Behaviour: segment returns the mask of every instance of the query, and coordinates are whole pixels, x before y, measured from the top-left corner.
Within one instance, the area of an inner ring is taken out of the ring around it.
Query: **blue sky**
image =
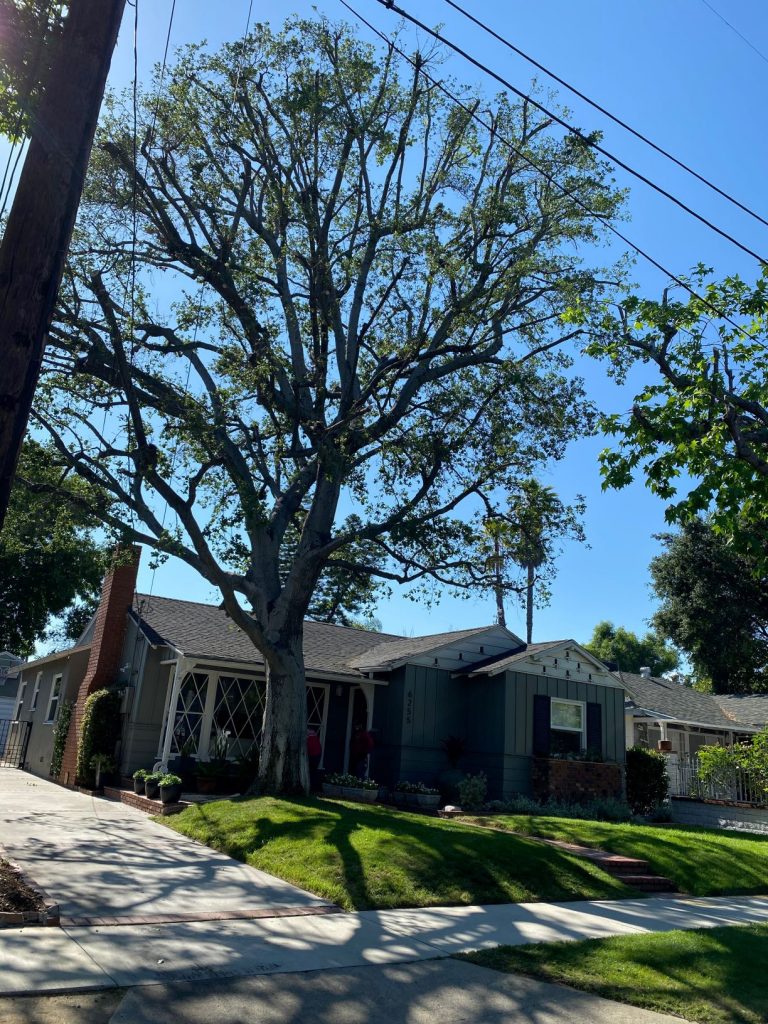
[[[763,215],[768,211],[765,194],[768,139],[765,94],[768,83],[768,63],[723,23],[702,0],[619,0],[539,0],[535,4],[509,0],[463,0],[464,6],[564,78]],[[550,607],[536,612],[533,639],[588,638],[595,623],[606,618],[640,632],[653,610],[646,566],[659,547],[652,535],[665,528],[663,504],[638,482],[621,492],[602,493],[596,456],[606,440],[598,438],[579,441],[545,479],[567,500],[582,492],[588,503],[586,526],[590,548],[571,544],[562,555]],[[759,271],[754,261],[623,172],[616,171],[617,184],[631,188],[623,232],[677,274],[702,261],[721,274],[738,272],[752,280]],[[586,130],[604,130],[604,145],[757,251],[768,253],[768,231],[563,90],[557,98],[572,109],[572,122]],[[451,10],[442,0],[401,0],[403,6],[431,25],[443,24],[445,33],[524,90],[532,78],[532,68]],[[378,609],[384,630],[406,633],[433,632],[493,621],[491,600],[445,600],[429,610],[396,594]],[[206,38],[212,47],[243,33],[250,0],[177,0],[171,47]],[[139,0],[139,78],[161,58],[172,0]],[[713,5],[759,49],[768,54],[768,6],[758,0],[713,0]],[[158,570],[152,587],[157,594],[203,600],[215,599],[214,590],[187,568],[171,561]],[[313,8],[335,19],[351,20],[337,0],[317,0],[316,4],[253,0],[253,19],[279,25],[289,12],[311,15]],[[605,368],[586,361],[578,368],[588,382],[591,395],[604,411],[626,411],[632,395],[606,378]],[[118,89],[132,78],[132,10],[127,10],[109,81]],[[398,20],[373,0],[355,0],[353,5],[375,24],[391,32]],[[660,274],[640,260],[632,273],[640,290],[656,297],[665,283]],[[445,72],[495,92],[498,88],[459,58],[451,57]],[[510,604],[508,620],[512,629],[524,630],[524,615]],[[139,586],[148,590],[152,579],[145,556]],[[416,42],[417,30],[408,28],[405,35]]]

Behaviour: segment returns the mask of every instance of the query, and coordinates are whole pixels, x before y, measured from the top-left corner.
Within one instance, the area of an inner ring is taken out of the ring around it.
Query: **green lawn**
[[[607,823],[540,816],[494,816],[486,818],[478,817],[470,820],[523,834],[563,840],[647,860],[655,872],[673,880],[680,891],[696,895],[768,893],[768,837],[756,837],[745,834],[696,828]]]
[[[282,800],[266,797],[223,801],[194,806],[177,815],[158,819],[165,825],[351,910],[512,902],[618,898],[638,894],[588,862],[526,839],[424,816],[393,811],[384,807],[318,799]]]
[[[544,980],[559,982],[616,1000],[656,1011],[677,1014],[699,1024],[760,1024],[768,1019],[768,925],[751,925],[739,927],[720,927],[706,930],[625,936],[577,942],[558,942],[516,947],[502,947],[470,954],[463,958],[480,965],[506,972],[521,972]]]

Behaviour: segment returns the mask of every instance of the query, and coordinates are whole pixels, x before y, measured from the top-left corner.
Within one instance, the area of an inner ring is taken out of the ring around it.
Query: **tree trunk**
[[[15,470],[39,375],[48,331],[57,296],[80,199],[110,63],[126,0],[70,0],[65,26],[35,116],[28,151],[0,248],[0,364],[3,369],[0,390],[0,529],[5,516]]]
[[[504,592],[502,574],[502,560],[500,550],[500,545],[498,536],[494,536],[495,566],[495,578],[494,587],[496,603],[497,619],[497,624],[506,627],[506,621],[504,605]]]
[[[533,602],[535,575],[534,565],[530,564],[527,567],[526,613],[526,640],[527,644],[532,643],[533,607]]]
[[[262,792],[290,795],[306,794],[309,790],[309,769],[306,744],[307,739],[306,684],[303,655],[303,625],[291,631],[285,639],[278,642],[267,660],[267,693],[260,749],[259,770],[255,789]]]

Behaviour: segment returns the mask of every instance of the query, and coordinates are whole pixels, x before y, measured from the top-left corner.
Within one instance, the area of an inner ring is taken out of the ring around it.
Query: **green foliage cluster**
[[[635,395],[631,417],[620,414],[605,417],[601,426],[618,439],[618,446],[601,454],[605,486],[624,487],[640,470],[651,490],[668,502],[667,519],[681,524],[700,514],[712,514],[715,527],[739,550],[768,565],[768,435],[765,428],[768,417],[768,273],[765,269],[753,286],[734,276],[714,281],[711,270],[700,264],[687,281],[700,298],[667,288],[659,302],[631,296],[619,304],[616,318],[606,318],[604,334],[591,342],[586,351],[609,361],[612,373],[622,380],[634,364],[654,365],[660,376]]]
[[[757,796],[768,797],[768,730],[765,730],[750,740],[730,747],[704,746],[698,752],[698,780],[702,785],[703,795],[711,795],[727,797],[735,788],[739,773],[743,772],[749,790]]]
[[[97,520],[77,504],[92,495],[92,490],[80,480],[68,474],[57,460],[52,448],[29,439],[24,444],[0,541],[0,575],[4,595],[0,604],[0,647],[27,656],[33,652],[36,640],[41,638],[53,617],[64,616],[61,633],[48,638],[73,640],[78,637],[96,606],[102,577],[106,566],[106,549],[96,541],[91,531]]]
[[[649,815],[667,799],[669,784],[665,755],[642,747],[634,746],[627,751],[626,760],[626,790],[627,802],[634,813],[640,815]]]
[[[601,621],[595,627],[589,641],[582,646],[604,662],[615,664],[620,671],[638,673],[642,667],[650,667],[652,675],[658,676],[677,667],[679,663],[679,655],[658,632],[648,632],[642,637],[631,631],[607,621]]]
[[[324,782],[330,785],[348,788],[354,788],[370,790],[379,789],[379,785],[376,781],[366,778],[362,779],[350,773],[332,773],[324,777]]]
[[[77,754],[77,778],[85,782],[92,782],[94,777],[93,768],[94,759],[98,757],[110,760],[114,758],[115,750],[121,734],[120,695],[116,690],[102,689],[89,695],[85,703]]]
[[[760,692],[768,688],[768,574],[763,569],[763,559],[741,552],[708,520],[696,518],[685,523],[677,533],[660,535],[664,549],[650,564],[652,587],[660,603],[652,624],[686,653],[694,670],[699,685],[720,693]]]
[[[411,782],[406,780],[402,780],[397,783],[395,787],[395,791],[400,793],[424,795],[439,795],[439,789],[428,787],[424,782]]]
[[[462,809],[469,811],[476,811],[481,809],[486,802],[487,788],[487,777],[482,771],[473,775],[468,773],[458,784],[459,802]]]
[[[161,788],[165,787],[180,786],[182,785],[182,781],[181,777],[173,773],[167,773],[161,775],[159,779],[159,785]]]
[[[72,700],[61,704],[54,729],[53,749],[49,773],[52,778],[57,779],[61,773],[62,761],[71,720],[75,704]]]
[[[571,819],[620,822],[630,820],[633,812],[625,801],[612,798],[601,798],[581,803],[577,803],[551,798],[541,803],[528,796],[520,794],[505,801],[490,801],[484,809],[496,814],[532,815]]]
[[[51,58],[61,34],[64,10],[68,5],[61,0],[0,0],[0,133],[14,140],[19,140],[33,131],[34,113],[50,68]]]

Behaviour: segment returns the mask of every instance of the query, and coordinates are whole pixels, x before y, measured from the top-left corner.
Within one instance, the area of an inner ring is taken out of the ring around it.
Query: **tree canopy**
[[[686,653],[694,669],[698,686],[711,686],[715,693],[765,692],[768,688],[768,578],[758,575],[758,563],[740,553],[704,519],[694,519],[684,524],[678,533],[661,535],[665,550],[652,560],[650,567],[653,588],[660,604],[652,623]]]
[[[0,0],[0,133],[18,141],[30,132],[35,108],[50,68],[51,54],[61,34],[65,4],[62,0]]]
[[[616,274],[586,265],[582,251],[602,239],[603,223],[617,213],[622,198],[591,150],[551,136],[548,123],[529,106],[458,90],[489,128],[452,103],[420,72],[439,63],[439,52],[416,55],[416,70],[402,64],[392,46],[377,50],[324,20],[291,20],[280,33],[259,25],[248,38],[214,53],[193,45],[167,73],[163,94],[142,97],[136,166],[126,107],[115,99],[102,123],[34,417],[50,434],[61,458],[123,509],[99,512],[123,537],[181,558],[220,590],[227,613],[265,656],[268,683],[258,778],[266,789],[297,790],[307,786],[302,629],[325,566],[398,582],[453,578],[466,564],[473,516],[541,462],[561,457],[570,439],[591,427],[593,413],[564,346],[589,335]],[[568,188],[558,187],[532,170],[528,155]]]
[[[634,363],[654,365],[661,379],[644,387],[635,398],[630,416],[606,416],[603,427],[620,439],[617,449],[603,452],[602,463],[606,486],[623,487],[641,469],[650,488],[669,503],[668,520],[680,522],[700,514],[711,514],[713,525],[727,534],[732,542],[755,559],[765,559],[768,537],[768,278],[766,270],[753,286],[734,276],[716,282],[706,268],[699,266],[689,283],[700,298],[689,295],[674,299],[675,288],[666,289],[660,302],[632,296],[619,303],[617,319],[608,319],[606,333],[588,346],[588,352],[611,360],[613,371],[621,380]]]
[[[55,488],[65,488],[83,498],[87,489],[83,482],[70,476],[63,478],[50,449],[29,439],[24,446],[4,528],[0,536],[0,578],[2,590],[0,605],[0,647],[26,657],[33,652],[36,641],[41,640],[55,618],[63,618],[51,640],[77,639],[97,603],[105,562],[103,549],[92,536],[96,520],[51,491]]]
[[[653,676],[660,676],[678,667],[680,659],[679,655],[664,637],[655,632],[648,632],[642,637],[631,631],[605,620],[596,625],[589,641],[584,644],[585,648],[604,662],[615,664],[619,670],[632,673],[639,673],[641,668],[649,667]]]

